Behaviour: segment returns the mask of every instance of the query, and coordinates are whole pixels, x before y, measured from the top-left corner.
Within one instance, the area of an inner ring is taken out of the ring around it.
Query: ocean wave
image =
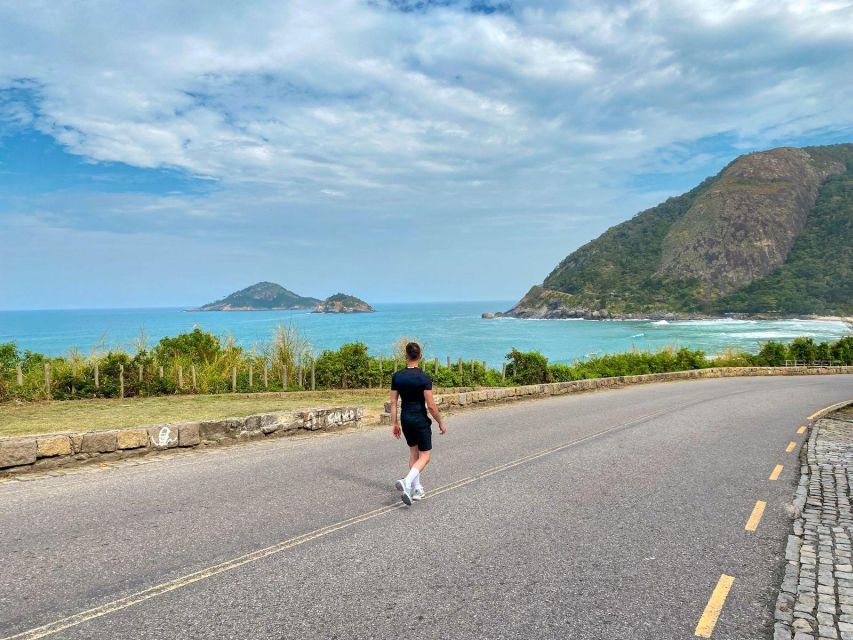
[[[659,320],[651,323],[652,325],[659,326],[670,325],[669,321],[665,320]]]
[[[645,334],[643,333],[639,333],[637,334],[631,335],[630,338],[636,338],[645,336]]]
[[[585,318],[519,318],[507,316],[493,318],[496,320],[514,320],[528,322],[551,322],[555,321],[562,322],[575,322],[579,321],[581,322],[585,321]]]
[[[754,320],[748,320],[728,318],[718,318],[720,319],[698,320],[687,320],[675,321],[671,323],[675,326],[690,326],[694,327],[728,325],[751,325],[756,324],[760,321]]]
[[[722,333],[718,335],[734,338],[767,340],[772,339],[790,339],[808,335],[801,332],[790,330],[786,331],[782,330],[775,330],[769,329],[767,330],[752,331],[732,333]]]

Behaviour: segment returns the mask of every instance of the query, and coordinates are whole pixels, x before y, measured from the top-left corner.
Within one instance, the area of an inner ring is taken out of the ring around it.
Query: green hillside
[[[270,282],[259,282],[249,287],[233,293],[222,299],[205,305],[197,309],[198,311],[235,310],[269,310],[310,309],[320,303],[319,299],[301,296],[277,284]]]
[[[567,256],[544,281],[541,287],[535,287],[507,314],[519,317],[591,317],[673,312],[717,315],[730,312],[798,314],[853,314],[853,144],[798,149],[785,148],[742,156],[689,192],[640,213]]]

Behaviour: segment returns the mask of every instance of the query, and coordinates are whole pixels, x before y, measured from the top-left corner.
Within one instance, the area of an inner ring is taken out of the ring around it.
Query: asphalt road
[[[817,409],[853,397],[852,377],[815,377],[719,379],[651,385],[493,407],[451,416],[447,436],[435,436],[434,461],[422,478],[431,497],[410,508],[400,505],[392,482],[405,472],[406,448],[385,429],[279,440],[158,459],[148,465],[0,485],[0,637],[114,638],[532,638],[649,639],[690,638],[722,574],[734,577],[712,638],[772,638],[772,610],[781,576],[785,541],[791,525],[787,511],[798,475],[799,426]],[[767,504],[755,533],[744,528],[758,500]],[[784,465],[778,480],[768,479],[776,464]]]

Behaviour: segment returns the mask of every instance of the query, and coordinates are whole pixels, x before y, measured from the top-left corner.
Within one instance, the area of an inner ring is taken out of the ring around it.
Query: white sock
[[[405,478],[406,482],[410,484],[413,488],[419,481],[419,476],[420,472],[416,467],[412,467],[409,472]]]
[[[418,475],[412,483],[412,488],[415,490],[422,489],[422,487],[420,479],[420,474],[418,474]]]

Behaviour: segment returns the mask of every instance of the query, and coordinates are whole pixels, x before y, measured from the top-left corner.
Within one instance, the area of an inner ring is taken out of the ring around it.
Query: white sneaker
[[[420,501],[424,499],[425,495],[425,491],[423,487],[419,486],[419,487],[415,488],[411,496],[412,500]]]
[[[409,483],[405,478],[396,481],[395,486],[397,490],[401,492],[401,500],[407,505],[412,505],[412,489]]]

